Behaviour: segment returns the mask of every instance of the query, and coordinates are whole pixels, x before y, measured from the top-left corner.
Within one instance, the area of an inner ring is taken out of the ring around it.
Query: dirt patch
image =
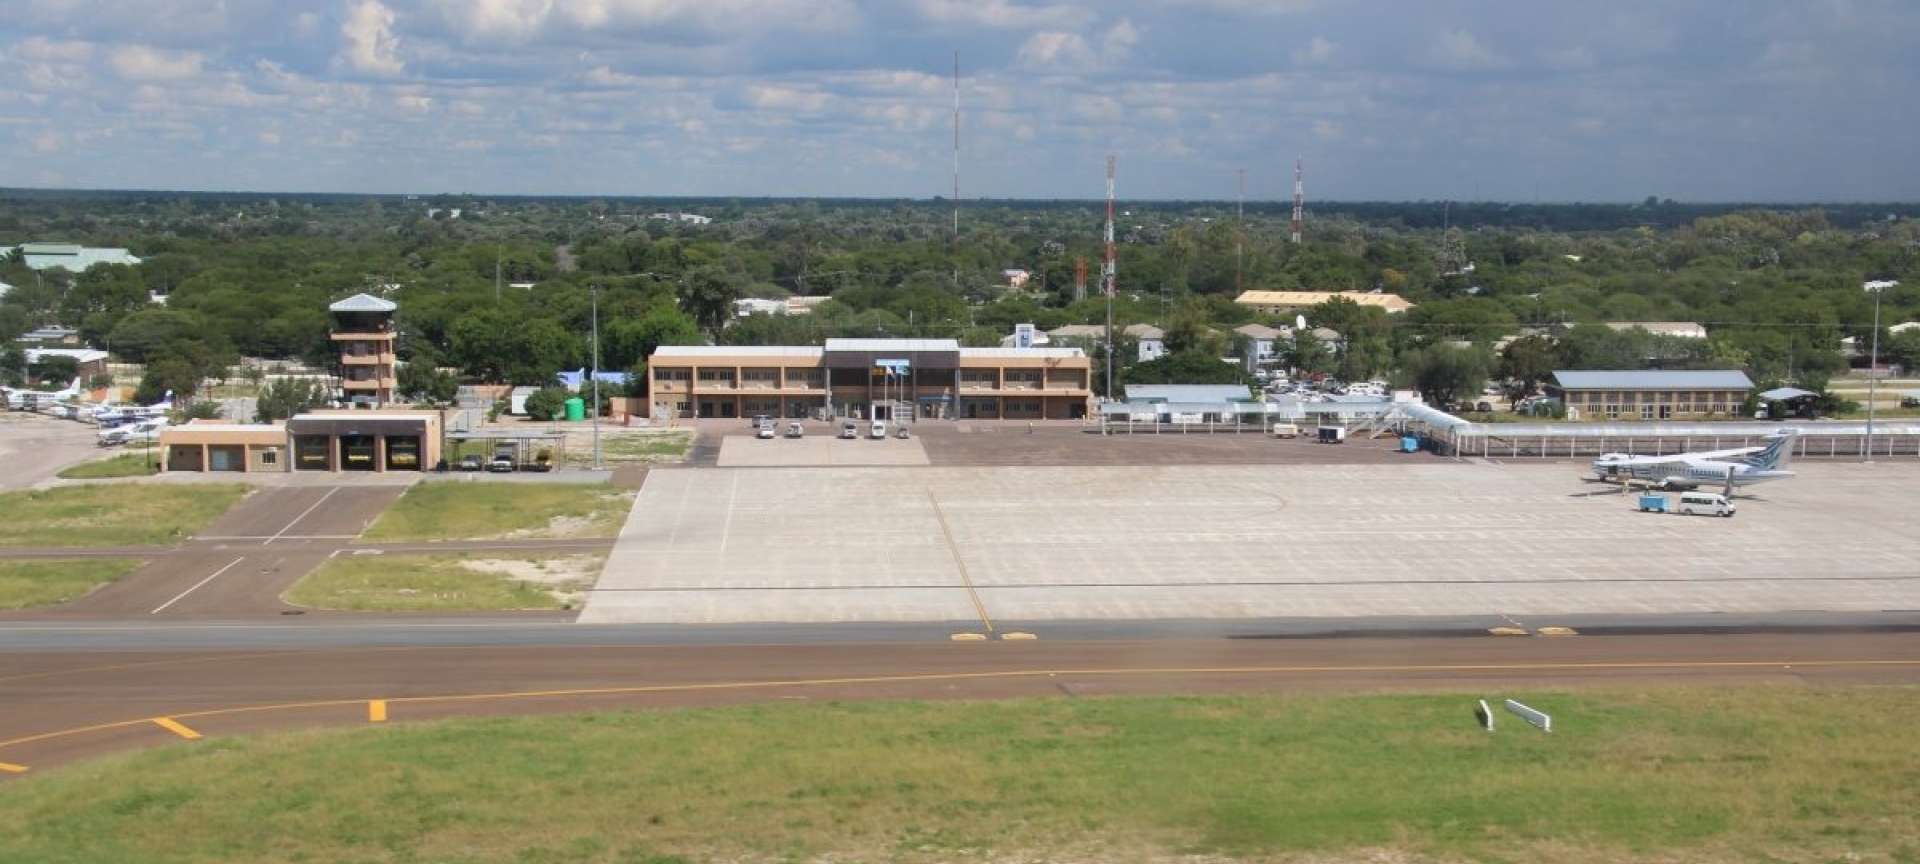
[[[484,558],[467,559],[459,563],[462,568],[482,573],[501,576],[545,587],[555,598],[563,602],[578,605],[584,598],[585,592],[596,580],[605,558],[597,555],[575,555],[540,559]]]

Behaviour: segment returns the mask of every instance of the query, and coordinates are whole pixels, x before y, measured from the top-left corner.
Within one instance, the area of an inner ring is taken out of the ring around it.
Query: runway
[[[11,709],[0,717],[0,761],[25,773],[108,752],[282,729],[414,721],[468,715],[660,708],[787,700],[936,698],[1085,697],[1127,694],[1310,690],[1455,690],[1490,697],[1595,685],[1667,686],[1733,682],[1823,686],[1920,684],[1920,641],[1909,631],[1606,636],[1282,638],[842,643],[751,645],[505,645],[346,647],[246,650],[8,651],[0,661],[0,699]]]

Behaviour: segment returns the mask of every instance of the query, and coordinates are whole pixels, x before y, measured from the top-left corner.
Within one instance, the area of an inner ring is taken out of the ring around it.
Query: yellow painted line
[[[170,717],[151,718],[151,722],[185,739],[194,740],[203,737],[200,733]]]
[[[1573,628],[1560,626],[1539,627],[1536,631],[1537,635],[1551,637],[1574,636],[1578,635],[1578,631]]]
[[[1034,634],[1026,632],[1016,632],[1001,633],[1000,637],[1002,640],[1015,641],[1030,641],[1038,639]]]
[[[395,697],[383,701],[394,703],[442,703],[496,700],[770,689],[948,681],[1040,678],[1063,676],[1156,676],[1293,674],[1499,672],[1534,674],[1546,672],[1777,669],[1896,667],[1920,667],[1920,658],[1912,659],[1768,660],[1732,661],[1648,661],[1479,664],[1171,667],[1031,669],[877,676],[718,682]],[[152,723],[180,725],[176,720],[277,711],[329,708],[367,704],[365,699],[336,699],[219,708],[177,713],[169,717],[132,719],[52,731],[0,741],[1,748]]]
[[[970,575],[942,509],[930,486],[926,489],[928,499],[942,533],[947,548],[959,574],[969,598],[986,631],[990,634],[994,632],[994,626],[980,597],[971,580]]]
[[[387,701],[383,699],[376,699],[367,701],[368,721],[376,723],[386,721],[388,716],[387,707]]]
[[[0,762],[0,773],[7,773],[16,774],[25,773],[30,769],[26,766],[10,763]]]
[[[1511,627],[1496,627],[1488,629],[1488,634],[1495,636],[1525,636],[1529,635],[1527,630],[1523,628]]]
[[[950,634],[951,641],[984,641],[988,638],[985,634],[970,632],[962,632]]]

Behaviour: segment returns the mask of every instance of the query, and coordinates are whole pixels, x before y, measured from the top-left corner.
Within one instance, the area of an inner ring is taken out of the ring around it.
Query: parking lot
[[[1228,618],[1504,614],[1519,618],[1578,613],[1846,611],[1920,609],[1920,538],[1910,530],[1908,501],[1920,465],[1802,464],[1799,478],[1756,488],[1733,520],[1638,513],[1629,499],[1581,481],[1578,466],[1452,463],[1414,455],[1404,464],[1099,467],[760,468],[653,471],[581,620],[698,623],[916,620],[1026,622],[1066,619]]]

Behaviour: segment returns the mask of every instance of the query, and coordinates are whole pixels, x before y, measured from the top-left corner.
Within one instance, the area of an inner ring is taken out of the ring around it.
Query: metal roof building
[[[1750,390],[1754,385],[1744,372],[1737,370],[1555,370],[1554,376],[1560,388],[1570,390],[1632,389],[1637,390],[1680,389],[1729,389]]]
[[[26,266],[34,270],[63,269],[76,273],[82,272],[97,264],[116,264],[133,265],[141,263],[141,259],[133,255],[126,248],[86,247],[77,244],[61,243],[31,242],[17,247],[7,247],[6,251],[17,249]]]

